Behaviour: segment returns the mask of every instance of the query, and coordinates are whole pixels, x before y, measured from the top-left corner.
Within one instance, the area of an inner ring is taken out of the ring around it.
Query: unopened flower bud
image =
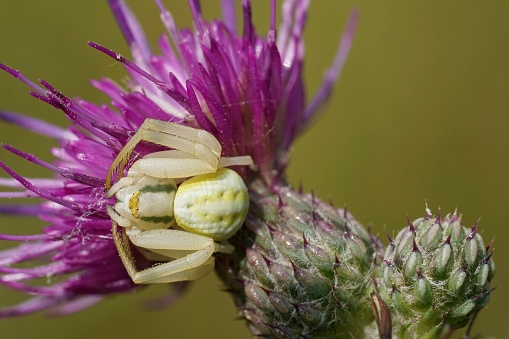
[[[490,284],[494,271],[494,266],[491,254],[487,254],[482,238],[479,234],[477,223],[471,230],[464,227],[456,214],[446,216],[443,220],[440,216],[434,217],[429,212],[425,218],[421,218],[409,223],[396,237],[385,252],[382,265],[383,269],[377,270],[377,282],[380,289],[380,294],[391,310],[393,326],[393,333],[403,338],[433,338],[446,326],[454,328],[465,326],[472,318],[475,311],[483,307],[487,302],[491,293]]]

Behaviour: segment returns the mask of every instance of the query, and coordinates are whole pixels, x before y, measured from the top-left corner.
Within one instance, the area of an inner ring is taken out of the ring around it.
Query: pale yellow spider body
[[[221,158],[221,145],[209,132],[167,122],[147,118],[137,132],[120,152],[110,167],[106,181],[107,197],[115,196],[116,203],[107,209],[112,220],[114,240],[126,270],[135,283],[163,283],[197,279],[209,273],[214,266],[213,252],[231,253],[234,249],[226,240],[236,233],[245,220],[249,206],[249,195],[243,179],[234,171],[223,167],[238,165],[254,166],[250,156]],[[174,149],[149,154],[134,163],[127,174],[110,187],[113,172],[118,169],[121,174],[136,144],[144,140]],[[165,263],[138,271],[129,247],[129,240],[148,259]],[[122,227],[122,231],[118,232],[118,226]]]

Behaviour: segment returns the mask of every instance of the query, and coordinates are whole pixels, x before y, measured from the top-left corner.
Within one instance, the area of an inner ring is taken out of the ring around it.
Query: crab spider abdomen
[[[178,225],[187,231],[209,237],[216,241],[226,240],[236,233],[243,223],[247,214],[249,206],[249,195],[243,180],[235,171],[225,168],[221,168],[217,172],[193,177],[181,183],[175,197],[174,206],[175,219]]]

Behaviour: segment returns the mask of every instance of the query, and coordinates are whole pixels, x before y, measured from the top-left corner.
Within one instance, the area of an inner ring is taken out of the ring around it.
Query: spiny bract
[[[391,309],[394,332],[400,338],[433,338],[445,328],[455,329],[465,326],[472,318],[475,313],[486,305],[490,296],[490,282],[494,274],[494,263],[489,252],[491,243],[486,247],[476,224],[470,229],[463,226],[456,212],[441,219],[440,213],[434,218],[428,209],[426,216],[409,223],[387,247],[378,276],[380,294]]]

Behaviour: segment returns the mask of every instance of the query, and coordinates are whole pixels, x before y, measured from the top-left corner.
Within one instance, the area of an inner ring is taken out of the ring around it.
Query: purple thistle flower
[[[276,35],[276,0],[270,2],[271,21],[267,37],[257,36],[251,18],[250,0],[242,0],[243,25],[241,36],[236,33],[234,3],[230,1],[221,1],[224,19],[207,22],[203,19],[198,0],[189,0],[195,29],[179,29],[160,0],[156,0],[166,32],[158,41],[161,54],[153,53],[137,20],[122,0],[108,0],[109,4],[132,53],[132,59],[128,59],[92,41],[89,45],[124,64],[131,78],[125,88],[108,79],[92,81],[92,85],[110,97],[111,106],[69,98],[45,81],[34,83],[12,68],[0,64],[2,69],[30,87],[32,96],[64,112],[72,124],[66,129],[26,116],[1,110],[0,119],[59,141],[59,147],[53,150],[54,160],[52,164],[8,145],[2,145],[5,149],[32,163],[56,172],[54,178],[27,179],[0,162],[1,166],[13,179],[0,179],[0,186],[9,188],[0,192],[0,198],[41,197],[43,202],[36,204],[0,204],[0,213],[35,216],[48,223],[41,234],[19,236],[0,233],[0,240],[22,242],[16,247],[0,252],[0,284],[33,295],[28,301],[0,311],[0,317],[18,316],[50,308],[57,314],[70,314],[91,306],[108,294],[125,292],[137,288],[126,273],[112,239],[111,222],[105,208],[115,200],[105,198],[105,177],[113,159],[146,118],[170,121],[208,131],[219,140],[223,148],[223,156],[251,155],[258,168],[256,173],[241,169],[244,180],[260,177],[268,186],[282,179],[291,146],[296,136],[308,126],[318,108],[326,101],[339,74],[350,47],[357,16],[353,12],[332,66],[326,73],[324,81],[312,100],[306,102],[302,71],[304,55],[303,36],[309,1],[285,0],[282,5],[282,22]],[[151,144],[141,144],[129,163],[161,148]],[[42,277],[51,283],[37,285],[32,282]],[[139,256],[139,265],[151,265]]]

